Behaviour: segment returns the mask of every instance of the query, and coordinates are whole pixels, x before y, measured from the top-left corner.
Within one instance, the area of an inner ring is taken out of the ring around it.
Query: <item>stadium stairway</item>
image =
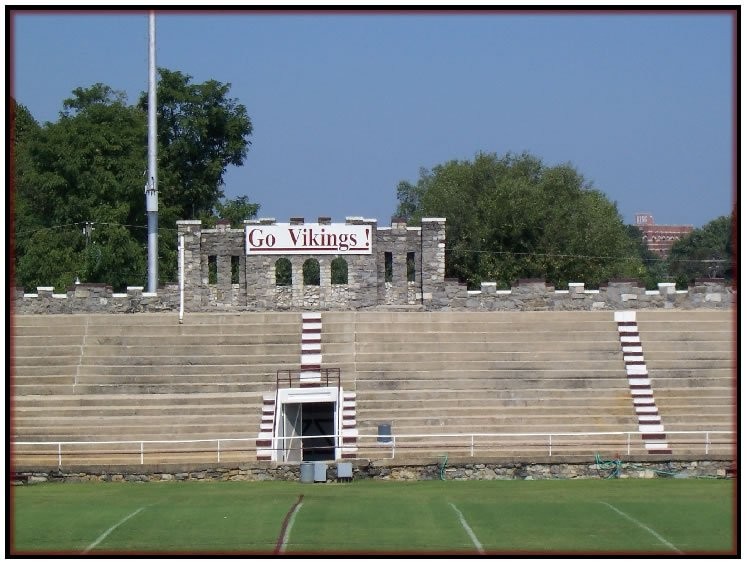
[[[343,386],[342,428],[345,457],[384,459],[394,456],[490,456],[531,457],[553,454],[649,455],[640,427],[641,420],[634,401],[618,325],[613,312],[429,312],[361,311],[357,312],[324,312],[315,321],[299,312],[188,314],[180,325],[175,314],[65,315],[20,315],[12,317],[11,438],[14,442],[108,442],[104,456],[99,445],[66,446],[61,454],[66,462],[107,463],[202,461],[230,460],[247,461],[258,459],[258,433],[272,430],[263,414],[272,411],[278,371],[339,367]],[[657,411],[666,432],[667,447],[675,456],[702,455],[704,445],[712,453],[732,453],[735,405],[734,330],[731,311],[638,311],[636,321]],[[41,453],[21,445],[14,446],[13,461],[56,464],[60,455],[52,443]],[[389,426],[396,441],[378,441],[381,425]],[[316,333],[312,343],[303,328],[306,321]],[[480,434],[504,434],[498,447],[495,438]],[[194,443],[172,445],[173,438]]]
[[[307,388],[322,386],[322,314],[318,312],[303,312],[302,316],[301,341],[301,355],[299,373],[299,386]],[[357,452],[356,392],[342,389],[342,406],[338,407],[340,414],[339,428],[341,445],[339,445],[341,458],[356,458]],[[276,457],[275,446],[276,426],[275,422],[278,410],[277,401],[277,390],[263,395],[262,417],[257,442],[257,460],[269,461]]]
[[[672,454],[667,442],[651,383],[646,366],[638,328],[636,321],[636,311],[623,311],[615,313],[623,356],[633,403],[638,419],[639,428],[646,448],[649,454]]]
[[[735,434],[737,418],[736,392],[737,388],[737,347],[736,340],[737,330],[734,312],[726,310],[646,310],[637,312],[637,323],[648,372],[656,398],[656,403],[667,433],[667,440],[674,453],[702,452],[704,444],[710,453],[734,453],[736,440]],[[698,434],[684,433],[699,430]]]

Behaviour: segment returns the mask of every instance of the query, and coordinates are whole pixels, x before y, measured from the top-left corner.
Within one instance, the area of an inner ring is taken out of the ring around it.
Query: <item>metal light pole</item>
[[[147,292],[156,292],[158,279],[158,209],[157,168],[156,105],[156,72],[155,49],[155,14],[152,10],[149,14],[149,77],[148,100],[148,164],[147,181],[145,187],[146,207],[148,226],[148,277]]]

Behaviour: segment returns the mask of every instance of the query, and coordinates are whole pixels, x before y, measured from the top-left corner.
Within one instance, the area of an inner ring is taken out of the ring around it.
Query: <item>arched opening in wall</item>
[[[331,262],[331,284],[341,284],[345,285],[348,284],[348,265],[345,259],[338,257]]]
[[[318,260],[312,258],[305,261],[303,265],[303,284],[307,286],[320,286],[320,272]]]
[[[292,266],[290,261],[286,258],[279,258],[275,264],[275,282],[276,286],[292,286]]]

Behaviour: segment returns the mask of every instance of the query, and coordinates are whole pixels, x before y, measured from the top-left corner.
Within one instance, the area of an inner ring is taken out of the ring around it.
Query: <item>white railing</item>
[[[626,455],[630,456],[632,442],[635,438],[643,447],[643,440],[639,437],[645,434],[639,431],[631,432],[577,432],[555,433],[542,432],[528,433],[496,433],[440,434],[425,435],[419,434],[391,434],[391,442],[383,443],[379,441],[379,446],[390,446],[392,459],[394,457],[397,445],[397,439],[420,439],[433,437],[442,438],[469,438],[470,457],[475,457],[475,448],[486,449],[493,449],[503,447],[510,449],[515,445],[487,444],[475,445],[475,439],[490,438],[531,438],[540,439],[544,438],[548,456],[553,456],[553,438],[572,438],[603,437],[620,438],[625,440]],[[703,455],[708,455],[713,435],[725,435],[732,436],[734,431],[665,431],[669,447],[678,447],[677,441],[671,441],[671,436],[702,436]],[[588,444],[578,444],[579,446],[588,447]],[[359,437],[377,437],[359,435]],[[538,447],[538,443],[531,446]],[[468,447],[466,445],[454,447]],[[407,447],[416,447],[412,444]]]
[[[625,446],[626,455],[631,455],[631,445],[635,439],[643,449],[642,431],[629,432],[521,433],[470,433],[448,434],[391,434],[387,436],[392,441],[380,442],[378,435],[358,434],[359,447],[368,450],[387,450],[390,458],[394,458],[398,450],[414,449],[424,451],[442,451],[447,448],[469,449],[469,455],[473,458],[478,451],[493,451],[497,449],[518,450],[519,446],[502,441],[509,438],[544,439],[541,443],[531,444],[532,448],[540,448],[549,456],[553,456],[553,446],[558,446],[564,438],[606,438],[623,440],[616,447]],[[21,441],[12,442],[12,447],[31,446],[54,446],[58,466],[62,466],[64,454],[72,459],[84,453],[64,453],[62,447],[89,446],[133,446],[134,450],[121,452],[101,450],[88,452],[84,455],[139,455],[140,464],[144,464],[146,453],[156,455],[169,452],[152,448],[157,445],[182,445],[207,444],[207,448],[188,451],[186,455],[206,452],[215,454],[216,462],[221,463],[221,454],[234,451],[256,452],[256,437],[230,438],[179,440],[56,441],[41,442]],[[734,431],[666,431],[669,447],[677,449],[676,437],[693,437],[695,442],[688,442],[688,446],[702,445],[703,455],[708,455],[714,436],[733,436]],[[48,455],[53,454],[15,449],[14,457]],[[443,440],[440,445],[428,444],[424,445],[412,440],[436,440]],[[251,443],[239,450],[229,448],[237,442]],[[317,435],[303,438],[324,438],[339,439],[337,435]],[[588,443],[578,443],[578,447],[588,449]],[[359,441],[371,438],[371,443]],[[278,441],[291,438],[277,437]],[[481,442],[490,438],[496,441]],[[727,444],[722,441],[717,444]],[[330,447],[343,447],[336,445]]]

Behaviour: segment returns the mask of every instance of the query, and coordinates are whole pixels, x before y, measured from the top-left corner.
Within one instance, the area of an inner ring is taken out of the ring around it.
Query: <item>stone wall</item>
[[[735,291],[717,279],[699,281],[687,290],[676,290],[674,283],[660,283],[657,290],[647,291],[636,281],[612,281],[598,289],[586,289],[583,282],[570,283],[567,289],[555,289],[541,280],[519,280],[508,290],[498,290],[495,282],[483,282],[480,291],[468,291],[466,285],[445,278],[445,254],[446,220],[442,218],[423,218],[419,227],[408,227],[404,220],[393,219],[390,227],[378,227],[375,219],[347,218],[345,224],[371,227],[371,254],[309,255],[246,255],[245,229],[231,229],[227,223],[219,223],[215,229],[203,229],[200,220],[178,221],[178,236],[183,248],[184,265],[179,264],[179,270],[184,272],[184,312],[304,310],[336,311],[387,308],[401,308],[432,311],[447,310],[487,311],[518,310],[583,310],[733,308]],[[96,284],[79,284],[57,295],[48,287],[38,287],[36,294],[14,289],[11,308],[18,313],[113,313],[179,311],[180,294],[178,283],[171,283],[152,293],[144,293],[142,287],[129,287],[126,293],[113,293],[110,287]],[[319,285],[305,285],[303,281],[304,263],[309,260],[318,261],[320,277]],[[341,259],[347,263],[348,284],[331,284],[332,262]],[[277,285],[276,265],[279,260],[290,261],[291,285]],[[274,218],[245,221],[246,226],[276,225]],[[292,218],[290,225],[304,226],[304,218]],[[319,218],[319,225],[330,225],[330,218]]]
[[[466,286],[447,279],[440,284],[430,283],[429,300],[422,300],[423,291],[416,287],[417,283],[407,283],[404,307],[433,311],[489,311],[590,310],[701,309],[729,309],[734,307],[736,291],[719,280],[699,281],[686,290],[675,290],[674,283],[660,283],[658,290],[650,291],[631,281],[611,282],[597,290],[584,289],[584,283],[570,283],[568,289],[556,289],[540,281],[519,281],[509,290],[496,290],[496,283],[483,283],[481,291],[468,291]],[[143,292],[143,287],[128,287],[127,293],[113,293],[111,288],[103,285],[79,284],[62,294],[54,294],[52,288],[39,287],[36,293],[27,293],[15,288],[12,297],[12,312],[23,314],[121,313],[179,311],[178,284],[169,284],[154,293]],[[218,289],[211,285],[204,291],[191,295],[185,290],[185,312],[290,310],[294,309],[345,310],[390,308],[395,302],[387,301],[380,304],[359,298],[354,284],[327,287],[302,287],[299,292],[291,287],[276,287],[270,299],[241,301],[240,284],[233,285],[221,295],[219,300]],[[383,283],[383,297],[391,296],[391,284]],[[324,292],[325,301],[319,297]]]
[[[555,479],[611,479],[732,478],[735,474],[734,462],[730,459],[672,460],[649,458],[638,461],[584,461],[571,457],[559,457],[551,460],[545,459],[526,461],[508,459],[479,461],[449,460],[443,468],[443,480],[532,480]],[[50,482],[149,482],[172,481],[266,481],[271,480],[300,481],[300,465],[253,462],[244,464],[208,465],[183,465],[167,464],[155,466],[93,466],[44,470],[19,468],[14,470],[11,482],[16,485]],[[353,480],[415,481],[424,480],[442,480],[442,462],[428,461],[397,462],[357,460],[353,464]],[[327,483],[337,480],[336,464],[330,462],[327,466]]]

